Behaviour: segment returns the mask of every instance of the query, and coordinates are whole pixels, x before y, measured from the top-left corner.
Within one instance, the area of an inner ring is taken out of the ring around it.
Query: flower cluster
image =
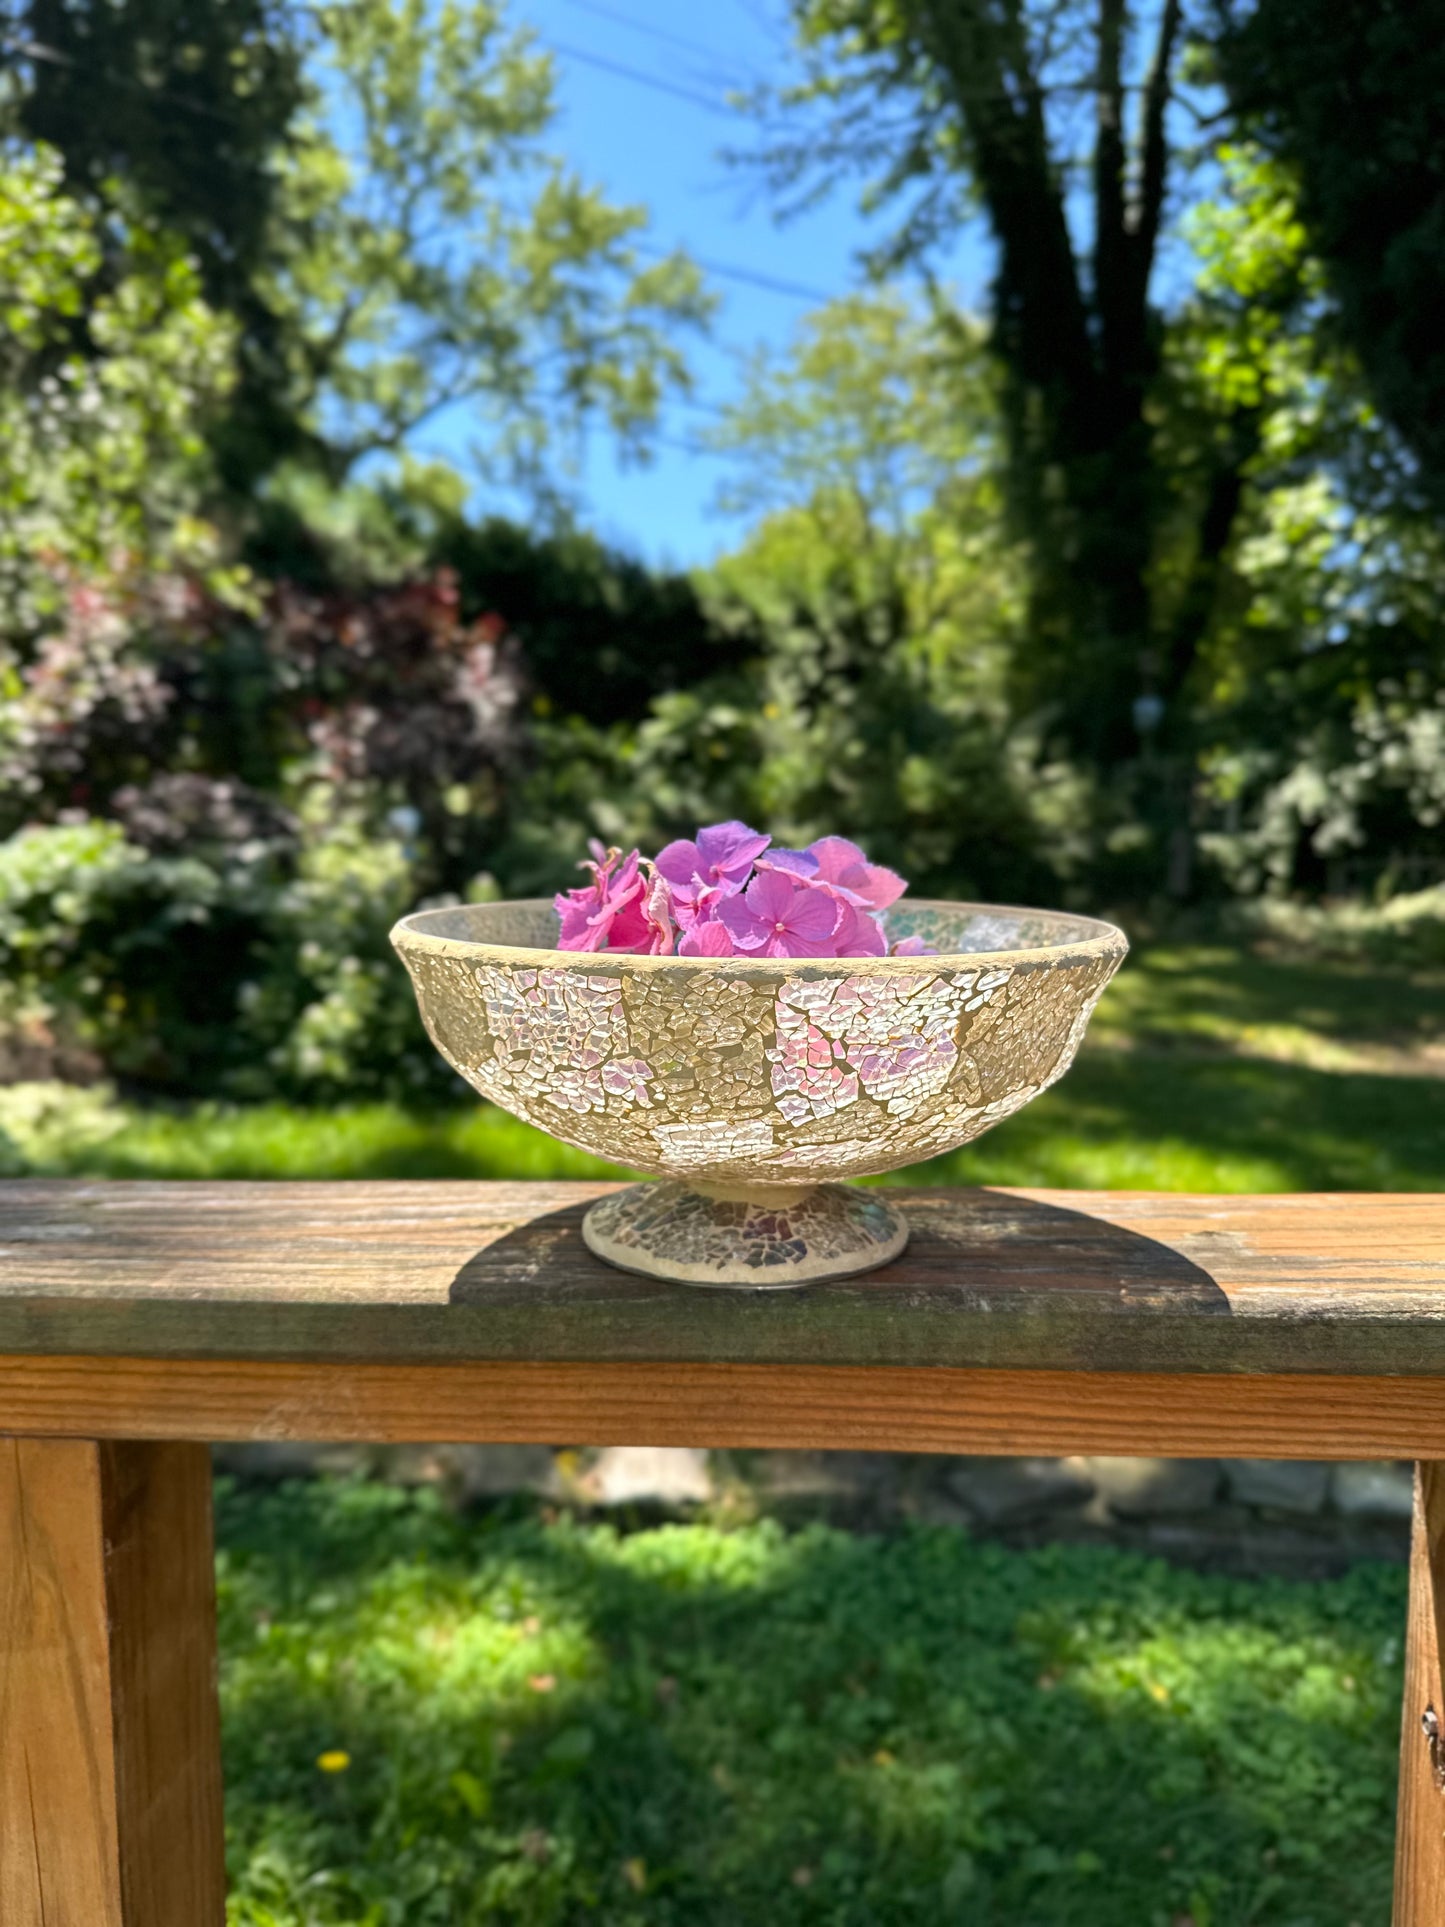
[[[837,957],[932,954],[930,947],[913,937],[888,945],[885,913],[908,887],[894,871],[870,863],[859,846],[839,836],[822,837],[804,850],[774,849],[769,838],[734,820],[700,829],[696,838],[672,841],[652,859],[591,843],[592,857],[578,866],[591,871],[591,884],[556,896],[561,949],[699,957]]]

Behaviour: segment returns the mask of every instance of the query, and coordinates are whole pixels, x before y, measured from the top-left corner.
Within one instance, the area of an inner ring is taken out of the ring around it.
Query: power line
[[[665,80],[644,71],[576,47],[548,36],[546,44],[571,59],[687,102],[704,110],[733,119],[737,117],[737,111],[719,99]]]
[[[566,0],[569,5],[704,60],[715,63],[722,58],[719,52],[641,20],[605,4],[600,0]]]
[[[789,298],[816,303],[830,303],[836,296],[818,288],[772,276],[767,273],[695,255],[690,255],[697,265],[711,274]],[[670,259],[671,251],[649,244],[635,244],[639,253],[659,259]]]

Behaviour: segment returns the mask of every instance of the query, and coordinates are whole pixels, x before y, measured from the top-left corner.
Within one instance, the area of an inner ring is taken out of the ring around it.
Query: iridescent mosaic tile
[[[716,1220],[717,1189],[770,1200],[845,1178],[883,1172],[965,1143],[1018,1109],[1068,1070],[1099,995],[1128,949],[1113,926],[1063,913],[930,903],[899,904],[889,917],[892,936],[918,935],[937,947],[937,956],[807,960],[696,959],[552,951],[556,921],[548,902],[481,905],[421,912],[401,922],[392,937],[415,982],[421,1013],[436,1047],[480,1093],[565,1142],[658,1176],[688,1180],[690,1235],[705,1218],[728,1251],[743,1234],[728,1216]],[[747,1232],[738,1272],[833,1276],[892,1256],[897,1234],[869,1241],[856,1210],[816,1205],[801,1257],[797,1229]],[[662,1261],[631,1266],[698,1281],[677,1220],[673,1270]],[[658,1223],[659,1197],[624,1221],[634,1261],[639,1222]],[[824,1246],[824,1221],[853,1252]],[[756,1259],[762,1249],[790,1252],[788,1261]],[[620,1207],[601,1215],[624,1236]],[[606,1256],[629,1264],[621,1244]]]

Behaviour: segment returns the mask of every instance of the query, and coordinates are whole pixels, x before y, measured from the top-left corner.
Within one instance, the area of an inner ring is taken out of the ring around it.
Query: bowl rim
[[[463,910],[552,909],[551,898],[502,899],[484,904],[431,905],[399,918],[388,935],[399,955],[411,953],[458,957],[524,969],[584,968],[591,973],[610,973],[623,966],[629,971],[681,970],[702,975],[736,975],[740,968],[772,980],[842,973],[849,976],[903,972],[921,974],[973,964],[1012,968],[1020,964],[1075,962],[1100,957],[1124,958],[1130,942],[1121,928],[1104,920],[1069,911],[1022,905],[939,899],[911,899],[909,908],[1050,917],[1085,927],[1091,934],[1056,944],[996,950],[970,950],[919,956],[862,956],[827,958],[765,958],[742,953],[717,958],[602,951],[591,952],[533,947],[435,935],[425,928],[427,920]]]

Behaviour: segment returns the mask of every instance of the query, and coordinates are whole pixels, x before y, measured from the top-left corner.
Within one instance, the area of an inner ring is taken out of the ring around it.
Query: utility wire
[[[833,297],[821,290],[731,264],[701,259],[698,264],[709,273],[786,297],[813,302],[826,302]],[[233,117],[204,103],[107,72],[108,84],[231,126],[236,124]],[[0,37],[0,51],[26,59],[39,60],[71,70],[79,70],[84,64],[67,53],[37,42],[5,36]],[[652,85],[669,86],[651,77],[616,68],[615,63],[602,63]],[[638,250],[655,258],[667,258],[668,250],[646,245]],[[717,103],[689,93],[685,97],[719,110]],[[575,57],[583,57],[578,50],[567,50]]]
[[[818,288],[772,276],[767,273],[695,255],[689,255],[696,265],[713,275],[789,298],[815,303],[828,303],[837,296]],[[673,251],[646,243],[634,243],[637,252],[658,259],[670,259]]]
[[[645,71],[574,46],[548,36],[545,44],[580,63],[682,100],[707,111],[735,120],[739,112],[717,98],[663,79]]]
[[[624,12],[604,4],[602,0],[567,0],[568,4],[578,9],[714,64],[724,58],[718,51],[638,19]]]

